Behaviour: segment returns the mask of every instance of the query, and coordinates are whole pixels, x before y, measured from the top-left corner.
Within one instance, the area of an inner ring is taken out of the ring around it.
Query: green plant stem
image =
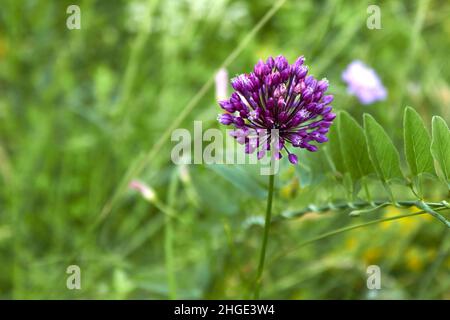
[[[172,219],[167,213],[165,216],[165,229],[164,248],[166,264],[167,269],[167,273],[169,288],[169,299],[176,300],[176,281],[174,269],[173,248],[173,244]]]
[[[255,286],[254,299],[259,299],[260,289],[265,259],[266,250],[268,239],[269,230],[271,222],[272,203],[273,197],[274,181],[275,175],[271,173],[269,180],[269,191],[268,193],[267,204],[265,222],[263,240],[261,250],[257,275]]]
[[[372,201],[371,195],[369,189],[368,184],[367,186],[367,181],[366,179],[362,179],[364,180],[362,181],[366,195],[367,199],[367,201],[371,203]]]
[[[416,205],[416,207],[417,207],[423,210],[439,220],[445,225],[448,227],[446,228],[450,228],[450,221],[448,221],[445,217],[441,215],[430,207],[428,204],[422,201],[418,201]]]
[[[313,212],[325,212],[334,210],[359,209],[364,209],[376,206],[384,205],[395,205],[385,200],[375,200],[370,203],[365,201],[349,202],[342,202],[332,203],[322,206],[308,206],[302,209],[290,212],[285,212],[282,214],[275,217],[272,221],[272,223],[278,222],[289,219],[298,218],[308,213]],[[417,207],[417,201],[396,201],[395,206],[402,208]],[[428,202],[426,203],[430,208],[442,207],[444,203],[437,203]]]
[[[392,221],[405,218],[426,214],[428,212],[424,210],[418,212],[399,215],[391,217],[384,218],[378,219],[363,223],[349,226],[337,229],[317,236],[303,242],[297,245],[293,248],[290,248],[281,252],[269,262],[269,266],[275,262],[291,253],[296,251],[301,248],[305,246],[316,242],[317,241],[333,236],[347,232],[352,230],[369,226],[389,221]],[[440,207],[435,209],[435,211],[439,211],[449,209],[444,207]]]
[[[163,211],[165,214],[165,228],[164,245],[164,249],[168,286],[168,295],[169,299],[174,300],[176,299],[176,291],[177,287],[176,282],[174,255],[173,246],[174,248],[173,229],[173,222],[175,202],[176,198],[176,194],[178,187],[178,176],[175,172],[172,175],[167,198],[167,210]]]

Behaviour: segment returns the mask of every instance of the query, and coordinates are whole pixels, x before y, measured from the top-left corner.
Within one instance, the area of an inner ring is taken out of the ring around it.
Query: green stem
[[[362,183],[363,184],[367,199],[367,201],[371,203],[372,201],[371,195],[367,184],[367,180],[363,178]]]
[[[425,211],[442,222],[443,224],[447,226],[447,228],[450,228],[450,221],[448,221],[445,217],[441,215],[430,207],[428,204],[422,201],[417,201],[416,207],[417,207]]]
[[[301,243],[297,245],[293,248],[290,248],[281,252],[270,261],[269,262],[269,266],[273,265],[275,262],[293,252],[305,246],[326,238],[347,232],[352,230],[369,226],[389,221],[392,221],[409,217],[420,215],[427,213],[426,209],[422,211],[411,213],[394,216],[392,217],[382,218],[359,224],[349,226],[337,229],[320,235],[312,238]],[[446,210],[448,208],[442,207],[433,209],[436,211]]]
[[[168,208],[164,211],[165,215],[165,227],[164,246],[165,260],[167,271],[167,278],[169,291],[168,295],[171,300],[176,300],[176,277],[175,272],[174,253],[173,246],[174,248],[173,233],[173,220],[174,214],[173,210],[175,206],[176,194],[178,187],[178,176],[175,172],[171,178],[169,189],[167,202]]]
[[[165,231],[164,248],[166,264],[167,272],[167,276],[169,287],[169,299],[173,300],[176,299],[176,281],[174,269],[173,248],[173,244],[172,219],[167,213],[165,216]]]
[[[154,199],[153,202],[156,208],[160,210],[164,215],[164,261],[166,269],[166,273],[168,286],[168,297],[171,301],[176,299],[176,287],[177,289],[175,271],[174,254],[173,223],[174,219],[178,217],[174,214],[174,210],[170,207],[161,202],[159,199]],[[169,192],[169,197],[168,202],[173,205],[174,194],[174,190],[176,190],[176,184],[172,181]]]
[[[259,299],[260,288],[261,284],[262,276],[264,268],[265,257],[268,238],[269,230],[271,222],[272,203],[273,197],[274,181],[275,175],[271,173],[269,183],[269,189],[267,201],[267,205],[265,221],[263,240],[260,256],[255,287],[254,299]]]
[[[315,212],[319,213],[334,210],[360,209],[364,209],[376,206],[385,205],[393,205],[385,200],[376,200],[371,203],[365,201],[349,202],[338,202],[329,204],[322,206],[313,206],[311,205],[299,210],[285,212],[280,215],[277,215],[272,221],[272,223],[278,222],[289,219],[298,218],[310,212]],[[411,201],[396,201],[395,205],[400,208],[417,207],[417,201]],[[441,207],[445,204],[441,203],[436,203],[429,202],[425,203],[432,208]]]
[[[393,205],[397,206],[397,202],[396,201],[393,193],[391,187],[390,189],[390,185],[386,182],[383,182],[383,185],[387,192],[390,198]]]

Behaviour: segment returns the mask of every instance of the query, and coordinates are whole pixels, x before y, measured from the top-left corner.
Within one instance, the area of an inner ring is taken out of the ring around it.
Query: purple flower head
[[[360,61],[356,60],[349,64],[345,71],[342,74],[342,79],[348,84],[348,92],[358,98],[362,104],[370,104],[380,100],[384,100],[387,96],[387,92],[380,79],[374,70],[370,68]]]
[[[308,69],[304,64],[304,57],[299,57],[291,66],[285,57],[281,55],[275,58],[269,57],[266,62],[260,60],[249,74],[241,74],[230,80],[234,91],[229,100],[223,100],[219,104],[227,113],[219,115],[218,119],[221,124],[230,125],[236,128],[231,134],[240,144],[244,144],[246,153],[257,152],[258,159],[263,158],[267,151],[271,151],[274,158],[279,159],[283,150],[287,151],[289,161],[295,165],[298,161],[297,156],[288,150],[287,145],[289,144],[293,147],[303,148],[313,152],[319,148],[312,143],[322,143],[328,140],[326,135],[336,115],[332,111],[330,104],[333,99],[333,95],[325,95],[329,85],[326,79],[318,81],[312,76],[307,75]]]

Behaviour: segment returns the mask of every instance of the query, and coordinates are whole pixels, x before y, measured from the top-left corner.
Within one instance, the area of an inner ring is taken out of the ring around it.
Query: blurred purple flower
[[[223,100],[227,98],[227,87],[229,79],[228,78],[228,73],[226,69],[222,68],[220,69],[219,69],[215,76],[215,87],[216,98],[218,101]]]
[[[227,112],[218,116],[218,121],[225,125],[233,125],[236,129],[230,134],[236,139],[238,143],[245,144],[245,150],[248,154],[257,151],[258,159],[262,158],[270,149],[274,139],[278,139],[278,143],[274,145],[273,156],[277,159],[282,157],[281,153],[283,149],[287,151],[289,161],[295,165],[298,161],[297,156],[287,149],[286,144],[289,143],[294,147],[304,148],[310,151],[314,151],[318,149],[314,142],[322,143],[328,140],[326,135],[336,115],[332,111],[330,104],[334,97],[330,95],[324,95],[328,87],[328,82],[325,78],[319,81],[312,76],[307,76],[308,69],[304,64],[304,57],[299,57],[294,64],[290,65],[285,57],[280,55],[276,58],[269,57],[265,63],[261,59],[255,66],[253,72],[239,75],[231,80],[234,91],[229,100],[219,101],[220,106]],[[278,130],[277,137],[271,137],[271,129]]]
[[[362,104],[370,104],[380,100],[384,100],[387,96],[387,92],[380,79],[374,70],[365,65],[362,61],[356,60],[349,64],[346,69],[342,74],[342,79],[348,84],[348,93],[357,97]]]

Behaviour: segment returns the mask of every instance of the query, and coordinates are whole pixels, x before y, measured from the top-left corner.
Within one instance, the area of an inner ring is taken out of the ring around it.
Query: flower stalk
[[[263,272],[264,270],[264,265],[267,245],[270,226],[271,222],[272,204],[273,200],[274,184],[275,175],[271,173],[269,180],[269,188],[268,192],[266,213],[264,230],[263,239],[260,256],[255,286],[254,299],[259,299],[260,290]]]

